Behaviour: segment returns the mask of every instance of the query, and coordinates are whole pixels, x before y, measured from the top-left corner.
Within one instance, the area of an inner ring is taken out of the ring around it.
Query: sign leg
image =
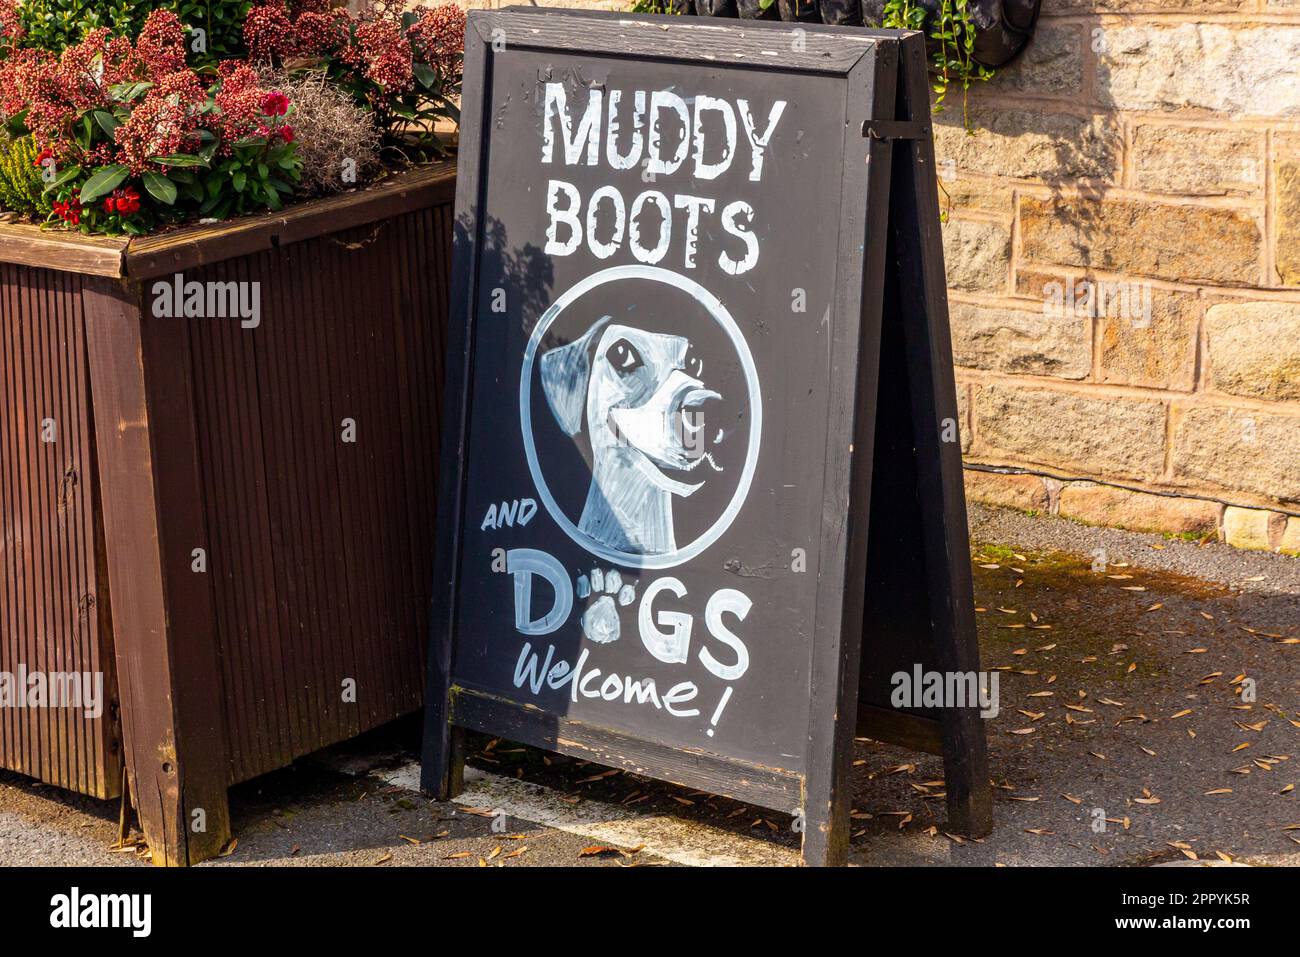
[[[435,666],[431,664],[427,689],[421,765],[421,791],[437,800],[447,801],[463,792],[463,773],[465,749],[464,730],[450,724],[449,699],[446,685],[440,682],[435,672]]]
[[[896,163],[892,218],[904,287],[919,291],[924,314],[904,323],[914,423],[922,529],[936,664],[946,675],[979,673],[979,661],[960,444],[946,425],[956,421],[957,412],[938,201],[932,140],[925,138],[911,142],[907,161]],[[992,827],[986,741],[977,702],[958,708],[950,701],[941,716],[946,788],[951,827],[972,836],[984,836]],[[923,69],[903,69],[901,86],[911,119],[924,119],[930,107]],[[906,38],[904,56],[919,61],[925,56],[920,36]]]

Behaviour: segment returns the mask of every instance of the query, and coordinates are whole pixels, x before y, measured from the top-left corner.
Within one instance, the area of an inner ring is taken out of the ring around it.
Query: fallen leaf
[[[607,845],[592,845],[584,848],[577,854],[580,858],[621,854],[620,849],[616,847]]]
[[[622,773],[620,769],[610,769],[588,777],[578,780],[575,784],[583,784],[597,781]]]

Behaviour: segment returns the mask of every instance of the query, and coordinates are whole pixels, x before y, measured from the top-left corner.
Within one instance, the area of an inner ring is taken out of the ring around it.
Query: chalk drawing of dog
[[[662,554],[676,551],[672,496],[690,497],[705,483],[686,481],[703,462],[721,472],[711,455],[700,448],[704,435],[699,407],[709,399],[720,399],[722,395],[703,386],[701,361],[690,353],[690,342],[686,337],[649,332],[614,323],[604,315],[579,339],[541,354],[540,379],[550,409],[564,432],[573,437],[582,431],[584,415],[589,429],[593,460],[591,481],[578,529],[598,543],[627,553]]]

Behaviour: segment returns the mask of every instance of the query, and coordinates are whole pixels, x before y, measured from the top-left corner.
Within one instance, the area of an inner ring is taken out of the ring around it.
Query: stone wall
[[[1300,551],[1300,0],[1046,0],[1037,35],[1020,62],[971,92],[968,136],[959,91],[952,90],[935,126],[960,410],[969,494],[975,499],[1058,514],[1084,522],[1225,539],[1243,547]],[[619,10],[620,0],[572,0],[560,5]]]
[[[955,354],[971,497],[1103,524],[1179,533],[1215,533],[1240,546],[1300,551],[1300,0],[1047,0],[1036,37],[1021,62],[970,95],[971,135],[967,135],[957,94],[937,119],[936,142],[948,221],[944,226]]]

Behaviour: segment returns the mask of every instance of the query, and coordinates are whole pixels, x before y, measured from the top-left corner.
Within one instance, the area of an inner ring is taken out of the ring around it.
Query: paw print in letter
[[[579,599],[592,599],[581,618],[582,629],[587,639],[600,644],[607,644],[618,640],[620,636],[620,618],[618,608],[630,605],[635,599],[635,588],[633,584],[624,584],[620,573],[615,569],[604,570],[594,567],[589,575],[579,575],[576,584],[576,592]]]

